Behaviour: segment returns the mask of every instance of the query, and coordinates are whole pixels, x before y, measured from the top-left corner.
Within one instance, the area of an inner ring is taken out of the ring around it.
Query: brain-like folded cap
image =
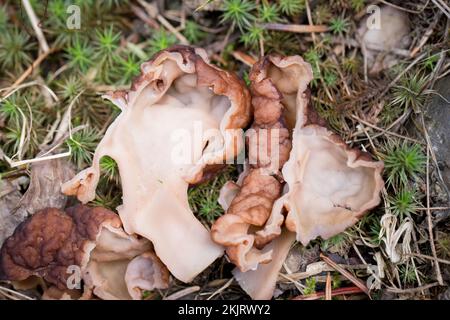
[[[254,298],[270,298],[273,293],[278,273],[291,245],[295,238],[305,245],[311,240],[319,236],[326,239],[339,233],[351,226],[366,212],[378,204],[383,183],[382,176],[383,162],[371,160],[370,155],[355,148],[350,148],[339,136],[328,129],[324,120],[320,118],[311,105],[308,85],[313,77],[311,66],[298,56],[284,57],[277,55],[269,55],[256,62],[250,73],[252,100],[255,118],[253,126],[258,128],[256,141],[257,149],[256,155],[249,151],[249,161],[256,159],[255,164],[243,173],[237,184],[227,183],[220,194],[227,213],[217,220],[212,229],[213,240],[226,246],[230,259],[238,267],[234,273],[242,287]],[[288,135],[279,134],[278,147],[278,167],[272,165],[275,156],[271,149],[274,145],[260,138],[262,130],[288,130]],[[261,150],[270,156],[260,156]]]
[[[91,290],[100,298],[110,299],[137,297],[135,292],[132,297],[128,291],[125,276],[126,272],[135,279],[141,277],[143,281],[151,282],[158,277],[164,279],[154,283],[155,287],[162,288],[168,285],[168,272],[163,264],[155,259],[153,265],[157,265],[151,277],[136,275],[136,267],[130,263],[141,257],[145,258],[150,256],[151,243],[145,239],[126,234],[121,227],[121,222],[116,213],[103,208],[97,207],[93,208],[82,205],[77,205],[64,211],[53,208],[48,208],[40,211],[31,216],[17,227],[13,235],[6,240],[0,251],[0,278],[6,280],[23,281],[33,276],[41,277],[47,282],[63,292],[76,288],[81,289],[79,281],[84,280],[86,289]],[[138,284],[133,288],[139,288]]]

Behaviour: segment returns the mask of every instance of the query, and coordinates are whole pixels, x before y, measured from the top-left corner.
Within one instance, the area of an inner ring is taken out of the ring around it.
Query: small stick
[[[397,5],[391,3],[383,0],[377,0],[389,6],[393,7],[397,9],[411,13],[418,14],[421,12],[419,11],[418,11],[407,9]]]
[[[370,294],[369,290],[365,284],[359,279],[354,276],[349,272],[340,266],[328,257],[322,253],[320,253],[320,258],[332,267],[337,271],[339,272],[356,286],[360,289],[370,298]]]
[[[255,62],[256,64],[256,59],[253,57],[247,54],[240,51],[233,51],[232,54],[235,59],[242,62],[247,65],[247,66],[252,67]]]
[[[225,66],[227,65],[227,62],[219,55],[215,53],[213,54],[212,54],[210,58],[211,58],[211,60],[218,62]]]
[[[9,293],[17,296],[22,298],[26,300],[34,300],[34,299],[19,292],[5,287],[4,286],[0,286],[0,291],[5,291]]]
[[[138,0],[139,4],[144,7],[147,12],[149,16],[157,20],[166,28],[177,37],[180,42],[185,45],[189,45],[189,41],[175,28],[171,25],[169,21],[160,14],[155,6],[146,2],[142,0]]]
[[[403,76],[406,73],[415,65],[428,54],[427,53],[426,51],[419,56],[397,75],[396,78],[389,83],[379,97],[381,98],[382,97],[389,91],[391,87],[397,83]]]
[[[39,45],[43,53],[45,53],[49,51],[50,50],[48,44],[40,26],[39,27],[40,22],[39,22],[35,13],[29,1],[30,0],[22,0],[25,10],[30,20],[30,22],[36,34],[37,39],[39,43]]]
[[[409,56],[413,58],[422,48],[426,43],[430,37],[433,33],[433,31],[439,21],[441,16],[442,16],[442,12],[440,11],[436,16],[436,17],[432,23],[431,23],[427,29],[416,47],[412,49],[412,50]]]
[[[387,290],[394,293],[413,293],[420,292],[439,285],[438,281],[433,283],[429,284],[419,287],[407,289],[388,288],[385,289]]]
[[[6,92],[3,96],[6,96],[13,90],[17,87],[31,74],[33,70],[39,66],[42,62],[42,61],[46,59],[48,55],[58,50],[57,48],[53,48],[39,55],[37,59],[33,62],[31,66],[29,66],[25,72],[20,76]]]
[[[231,285],[234,279],[235,278],[232,278],[228,281],[221,287],[211,294],[206,300],[210,300],[214,297],[222,292]]]
[[[411,253],[408,255],[412,256],[416,256],[415,257],[427,259],[431,260],[435,260],[435,258],[434,257],[422,254],[415,253]],[[437,261],[441,263],[448,264],[450,265],[450,261],[449,260],[445,260],[440,258],[436,258]]]
[[[260,57],[263,57],[264,55],[265,50],[264,47],[264,41],[263,37],[260,37],[259,42],[260,53]]]
[[[423,114],[421,114],[422,125],[423,125],[425,136],[427,143],[427,148],[426,171],[426,197],[427,215],[427,219],[429,236],[429,240],[432,251],[434,261],[434,265],[436,272],[436,277],[439,285],[443,286],[443,281],[439,264],[437,258],[436,247],[435,249],[434,238],[433,227],[430,207],[430,184],[429,177],[430,171],[429,173],[430,161],[430,154],[431,142],[428,135],[425,125]]]
[[[283,31],[287,32],[300,33],[319,33],[326,32],[329,30],[328,26],[324,25],[307,25],[287,24],[271,23],[267,23],[262,25],[263,28],[269,30]]]
[[[330,272],[327,272],[326,282],[325,299],[326,300],[332,300],[332,294],[331,277]]]
[[[152,28],[158,30],[160,29],[160,26],[156,20],[150,17],[140,8],[134,5],[130,5],[131,9],[136,16]]]
[[[355,294],[358,293],[363,292],[360,288],[355,286],[356,287],[339,288],[331,291],[331,297],[335,296],[351,294]],[[314,294],[306,295],[302,295],[292,298],[292,300],[316,300],[324,297],[327,294],[324,292],[319,292]]]
[[[424,208],[418,207],[420,208],[415,208],[413,209],[419,211],[434,210],[432,211],[439,210],[446,210],[450,209],[450,207],[436,207]]]
[[[377,126],[373,125],[368,122],[361,119],[355,115],[352,115],[351,117],[372,128],[382,132],[385,134],[393,135],[394,136],[420,144],[424,144],[421,141],[411,138],[383,129]]]
[[[198,286],[193,286],[181,290],[172,294],[172,295],[166,297],[162,300],[176,300],[180,298],[190,294],[196,292],[200,290],[200,287]]]
[[[432,0],[433,3],[446,15],[449,20],[450,18],[450,8],[441,0]]]

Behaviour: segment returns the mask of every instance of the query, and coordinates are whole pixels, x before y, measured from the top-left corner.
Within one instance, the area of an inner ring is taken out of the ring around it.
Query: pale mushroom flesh
[[[188,204],[187,190],[190,184],[196,184],[208,177],[217,165],[224,165],[238,155],[244,143],[240,129],[246,126],[250,117],[249,95],[245,87],[237,77],[210,64],[203,49],[178,46],[160,52],[141,67],[141,75],[127,92],[116,92],[106,97],[121,108],[121,113],[110,126],[96,150],[92,166],[81,172],[73,179],[62,186],[66,194],[76,195],[81,202],[93,200],[99,177],[99,162],[102,157],[108,155],[116,161],[119,168],[123,193],[123,204],[117,209],[127,233],[139,235],[151,240],[158,256],[176,278],[184,282],[189,282],[223,253],[223,247],[213,242],[208,231],[194,215]]]

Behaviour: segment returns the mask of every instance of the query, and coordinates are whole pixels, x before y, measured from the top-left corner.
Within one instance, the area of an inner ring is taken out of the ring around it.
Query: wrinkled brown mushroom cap
[[[141,239],[125,234],[121,227],[121,222],[118,216],[113,212],[100,207],[92,208],[80,204],[64,211],[53,208],[48,208],[38,212],[20,224],[16,229],[13,235],[6,240],[0,252],[0,278],[4,280],[19,281],[26,280],[33,276],[42,278],[63,296],[63,292],[72,292],[76,281],[84,280],[86,289],[93,291],[98,297],[106,299],[130,298],[126,287],[125,272],[128,265],[133,258],[151,249],[151,244],[145,239]],[[160,272],[166,280],[168,272],[161,263],[155,272]],[[94,273],[96,281],[91,281]],[[159,286],[162,282],[158,282],[155,287]]]
[[[66,283],[68,276],[67,267],[71,265],[81,266],[90,252],[92,243],[96,240],[103,226],[107,225],[116,228],[122,225],[117,215],[110,211],[99,207],[90,209],[81,206],[68,209],[67,214],[58,209],[50,208],[40,211],[20,224],[16,229],[13,235],[6,240],[1,249],[0,272],[0,278],[10,280],[24,280],[33,275],[41,277],[50,283],[55,285],[62,290],[67,288]]]
[[[243,272],[256,269],[258,264],[270,262],[271,250],[263,252],[259,250],[272,239],[267,238],[255,237],[255,230],[264,226],[271,212],[274,201],[281,196],[283,180],[281,176],[280,169],[288,159],[291,148],[290,136],[284,115],[286,110],[282,102],[284,97],[268,76],[270,64],[264,59],[256,63],[250,71],[252,102],[254,113],[254,120],[250,129],[246,132],[248,155],[248,170],[242,174],[239,184],[235,186],[234,196],[226,210],[226,214],[217,219],[211,230],[212,239],[227,248],[227,254],[231,261]],[[224,187],[222,197],[230,197],[225,195],[228,191]]]
[[[226,250],[238,268],[234,272],[236,279],[253,299],[268,299],[272,296],[277,276],[294,236],[305,245],[311,240],[319,236],[325,239],[334,236],[352,225],[366,212],[378,204],[383,183],[381,175],[383,163],[379,161],[373,161],[369,155],[355,148],[351,148],[337,135],[328,129],[324,120],[320,118],[311,105],[308,85],[313,76],[310,65],[298,56],[284,57],[277,55],[271,55],[263,58],[254,65],[250,78],[252,82],[252,102],[255,108],[255,117],[260,118],[261,125],[266,127],[272,118],[280,117],[291,133],[292,145],[288,158],[281,170],[281,177],[285,182],[283,195],[271,202],[270,213],[265,216],[264,226],[254,233],[249,232],[250,221],[253,224],[260,215],[257,211],[244,215],[242,210],[232,216],[227,213],[218,220],[222,224],[220,241],[226,245],[234,245]],[[245,194],[243,183],[237,185],[227,184],[221,195],[222,202],[231,207],[238,202],[246,202],[239,197],[246,196],[251,199],[250,193]],[[236,220],[234,225],[223,221],[231,221],[231,217]],[[257,251],[256,246],[260,247],[268,243],[261,251]],[[228,238],[236,240],[233,242],[224,242]],[[259,218],[257,226],[262,225]],[[252,204],[257,205],[253,197]],[[283,224],[287,230],[283,231]],[[218,236],[213,233],[213,238]]]

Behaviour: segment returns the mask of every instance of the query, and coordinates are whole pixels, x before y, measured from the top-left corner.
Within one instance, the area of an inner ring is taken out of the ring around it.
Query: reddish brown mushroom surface
[[[16,229],[13,235],[6,240],[2,247],[0,254],[0,278],[5,280],[18,281],[24,281],[34,276],[42,278],[49,284],[56,286],[52,291],[69,292],[73,289],[81,289],[80,281],[84,280],[85,289],[104,299],[124,299],[137,298],[136,293],[132,296],[128,291],[125,275],[128,271],[128,278],[141,278],[150,283],[155,276],[143,277],[131,263],[140,257],[148,257],[152,245],[145,239],[140,239],[126,234],[121,228],[121,223],[119,217],[111,211],[99,207],[93,208],[79,205],[63,211],[53,208],[48,208],[38,212],[20,224]],[[165,280],[155,282],[155,286],[162,288],[168,285],[168,272],[162,264],[155,260],[158,265],[155,272]],[[139,287],[139,283],[135,283],[133,292]]]
[[[143,236],[152,242],[158,256],[176,278],[187,283],[223,254],[223,248],[212,241],[209,232],[193,214],[188,203],[187,191],[189,184],[197,184],[213,174],[218,168],[233,160],[240,152],[244,144],[241,129],[248,125],[251,111],[249,93],[243,84],[236,76],[210,64],[204,50],[182,46],[177,46],[160,52],[141,66],[141,73],[128,91],[115,92],[107,97],[123,111],[110,126],[96,150],[92,167],[80,172],[75,178],[63,185],[65,194],[76,195],[80,201],[87,202],[94,198],[99,176],[99,161],[105,154],[115,159],[119,168],[123,192],[123,203],[118,210],[126,232]]]
[[[272,130],[270,119],[276,119],[277,126],[282,130],[289,129],[289,140],[283,132],[279,139],[279,155],[281,172],[272,169],[262,177],[256,174],[261,166],[260,162],[248,170],[237,184],[229,183],[223,187],[222,197],[227,213],[217,221],[212,230],[213,239],[227,247],[227,253],[238,268],[234,273],[242,287],[254,298],[267,299],[272,296],[278,273],[294,239],[306,245],[309,241],[319,236],[326,239],[339,233],[351,226],[366,212],[378,204],[383,183],[381,175],[383,162],[373,161],[369,155],[355,148],[351,148],[337,135],[327,128],[325,123],[311,107],[308,84],[312,79],[311,66],[298,56],[284,57],[272,55],[263,58],[254,65],[250,74],[252,93],[252,102],[255,112],[255,125],[259,127],[260,119],[264,121],[262,128]],[[273,156],[272,145],[263,140],[257,140],[257,155],[261,152]],[[249,150],[249,161],[254,157]]]
[[[279,171],[288,158],[291,147],[291,143],[288,130],[283,115],[284,107],[281,101],[283,97],[267,76],[266,60],[261,60],[252,69],[250,76],[251,84],[252,103],[254,114],[254,120],[250,129],[246,132],[248,155],[248,170],[242,174],[242,181],[236,189],[236,194],[227,208],[227,213],[219,218],[214,224],[211,231],[211,235],[214,241],[227,247],[228,257],[243,271],[255,269],[259,263],[264,263],[270,261],[271,251],[262,253],[255,247],[262,247],[269,241],[260,241],[248,230],[252,227],[262,227],[270,215],[274,201],[281,196],[283,180]],[[225,187],[223,193],[229,192]]]

